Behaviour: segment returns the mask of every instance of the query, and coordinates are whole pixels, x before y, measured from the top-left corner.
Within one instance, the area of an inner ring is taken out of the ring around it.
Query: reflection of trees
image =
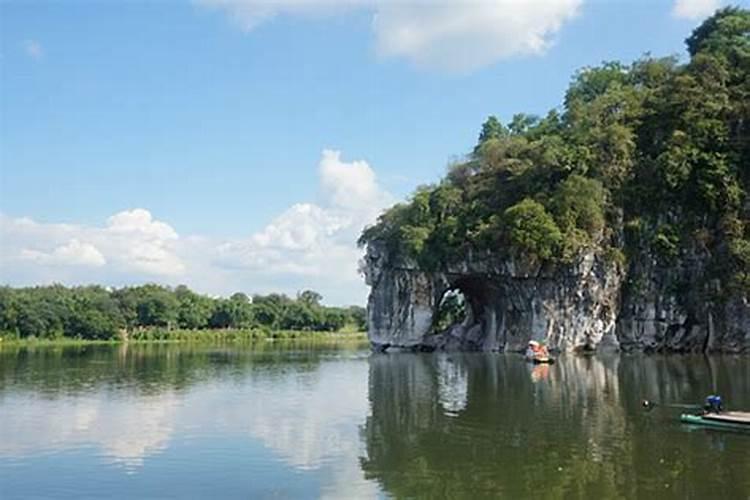
[[[144,394],[157,394],[167,390],[182,390],[202,380],[232,377],[239,379],[253,371],[261,371],[268,377],[282,377],[292,362],[295,371],[314,370],[331,348],[356,349],[356,345],[333,346],[325,343],[260,342],[249,345],[212,346],[197,344],[135,344],[44,347],[21,347],[7,346],[0,348],[0,392],[11,387],[15,390],[24,389],[51,396],[60,393],[90,392],[92,388],[109,385],[115,387],[132,389]]]
[[[56,452],[93,448],[98,459],[136,473],[159,455],[187,457],[184,467],[189,470],[191,443],[195,438],[210,448],[215,437],[223,454],[229,436],[232,455],[205,455],[208,468],[254,460],[253,451],[260,444],[279,461],[262,465],[261,471],[289,468],[309,472],[320,479],[321,494],[338,498],[375,496],[375,485],[363,481],[358,459],[361,448],[358,428],[368,409],[366,359],[358,346],[283,343],[261,344],[252,349],[180,345],[126,345],[79,349],[5,349],[0,356],[0,416],[0,484],[5,458],[32,457],[51,449]],[[192,465],[203,464],[205,450],[201,449]]]
[[[710,380],[693,361],[682,358],[624,358],[564,357],[551,367],[547,379],[531,380],[532,368],[516,357],[490,354],[450,355],[450,362],[440,355],[374,355],[370,361],[370,400],[372,412],[362,429],[367,451],[361,462],[367,478],[376,479],[387,492],[398,497],[507,496],[513,498],[535,494],[546,497],[629,497],[659,493],[665,492],[684,497],[696,485],[684,476],[707,467],[714,478],[702,481],[708,497],[712,486],[729,493],[722,481],[731,479],[736,484],[747,484],[750,461],[727,468],[727,457],[705,455],[706,434],[699,434],[700,442],[686,442],[684,430],[670,414],[655,422],[651,415],[644,415],[639,403],[650,385],[667,400],[696,399],[708,388],[691,389],[700,380]],[[716,378],[731,396],[750,398],[750,377],[747,360],[741,361],[745,377],[737,384],[733,383],[743,375],[722,360]],[[466,405],[459,409],[440,404],[445,379],[457,380],[455,373],[465,374]]]

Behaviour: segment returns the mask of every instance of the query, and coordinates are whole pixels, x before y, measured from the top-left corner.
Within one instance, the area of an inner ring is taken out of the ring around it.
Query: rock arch
[[[616,346],[615,332],[622,273],[594,253],[584,255],[575,263],[563,269],[525,269],[506,261],[501,267],[492,267],[485,263],[474,263],[468,260],[461,267],[437,272],[424,271],[413,262],[392,262],[388,253],[372,243],[368,248],[363,267],[366,281],[372,287],[368,302],[369,338],[376,351],[398,348],[415,350],[522,351],[529,339],[545,340],[552,349],[565,350],[595,348],[605,339]],[[458,289],[464,294],[470,312],[463,321],[440,332],[435,332],[434,327],[441,301],[447,291]]]

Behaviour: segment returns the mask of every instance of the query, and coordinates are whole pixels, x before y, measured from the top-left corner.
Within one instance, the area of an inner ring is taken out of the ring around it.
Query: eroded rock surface
[[[702,300],[703,294],[696,290],[675,288],[674,282],[690,283],[702,270],[685,265],[684,276],[673,276],[645,260],[636,262],[627,270],[594,251],[583,254],[571,265],[552,268],[536,265],[522,265],[510,259],[499,262],[469,256],[462,263],[437,272],[423,271],[416,263],[392,258],[382,246],[370,244],[364,262],[365,278],[371,289],[368,304],[369,338],[375,350],[522,351],[529,340],[544,341],[552,350],[638,350],[750,352],[750,307],[746,301],[738,299],[717,303]],[[435,332],[435,320],[442,297],[448,290],[460,290],[465,296],[467,313],[463,321],[439,332]]]

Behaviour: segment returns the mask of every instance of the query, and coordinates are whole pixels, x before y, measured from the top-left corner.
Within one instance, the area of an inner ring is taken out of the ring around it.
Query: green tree
[[[172,291],[164,287],[153,284],[148,284],[137,288],[136,291],[137,300],[136,304],[137,324],[140,326],[150,326],[171,327],[175,325],[178,317],[178,303],[177,299]]]
[[[748,34],[750,30],[750,11],[736,7],[724,7],[707,19],[692,32],[691,36],[685,39],[689,54],[694,57],[702,51],[708,51],[724,55],[734,59],[734,55],[746,59],[750,54],[750,38]]]
[[[551,259],[559,251],[562,240],[562,235],[552,216],[547,212],[543,205],[531,199],[527,198],[519,203],[507,209],[503,216],[507,239],[517,256],[522,256],[545,260]]]
[[[209,321],[210,326],[217,328],[242,328],[252,326],[253,324],[254,313],[253,308],[246,296],[242,296],[235,294],[228,300],[224,299],[217,302]]]
[[[180,285],[175,290],[175,295],[178,303],[177,318],[177,323],[180,328],[191,329],[205,328],[208,324],[214,308],[213,300],[195,293],[187,288],[185,285]]]
[[[496,116],[493,115],[488,117],[486,121],[482,125],[478,140],[477,148],[490,139],[498,139],[507,135],[508,131],[507,130]]]
[[[322,299],[322,295],[314,291],[310,290],[306,290],[297,294],[297,300],[301,302],[307,306],[312,308],[319,307]]]

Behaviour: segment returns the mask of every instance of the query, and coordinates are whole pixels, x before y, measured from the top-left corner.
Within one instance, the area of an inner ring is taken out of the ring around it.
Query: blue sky
[[[144,282],[185,283],[209,294],[319,288],[330,303],[363,302],[367,290],[356,272],[357,251],[351,244],[360,228],[387,204],[407,196],[417,185],[438,180],[451,160],[471,150],[484,117],[492,113],[507,121],[516,111],[542,114],[559,103],[575,69],[607,60],[631,61],[645,53],[683,56],[683,38],[721,3],[717,0],[612,1],[590,0],[453,0],[438,7],[424,0],[403,3],[384,0],[174,1],[158,2],[0,1],[0,281],[16,285],[53,282],[123,284]]]

